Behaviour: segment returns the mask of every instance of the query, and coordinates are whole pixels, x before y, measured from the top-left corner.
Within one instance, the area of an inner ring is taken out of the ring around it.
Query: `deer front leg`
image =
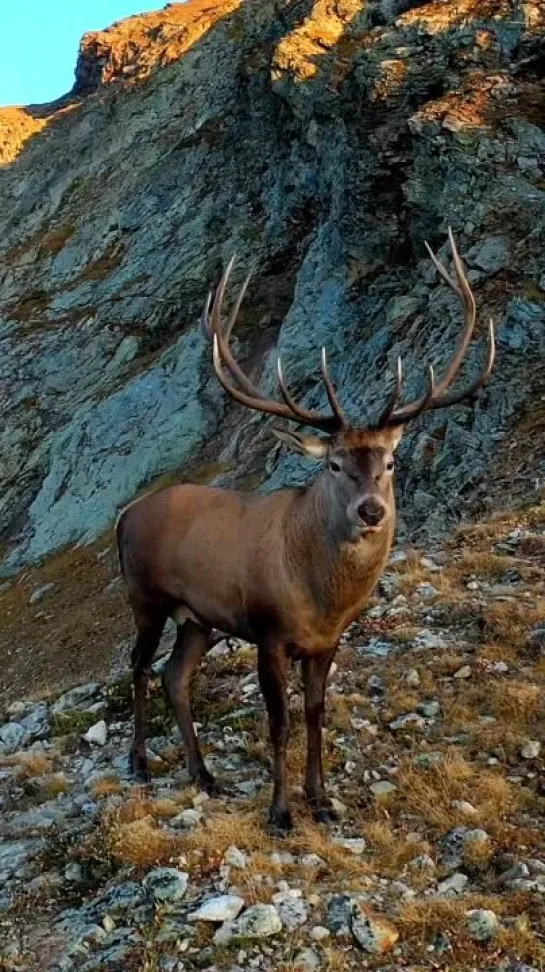
[[[323,777],[322,756],[322,734],[326,680],[336,649],[325,655],[303,659],[303,676],[305,696],[305,713],[307,729],[307,761],[305,787],[306,798],[315,819],[320,822],[327,823],[335,821],[338,817],[326,796]]]
[[[290,730],[290,722],[286,683],[286,657],[285,646],[278,643],[260,645],[258,651],[258,674],[268,714],[271,741],[274,753],[273,788],[273,796],[269,814],[269,822],[274,832],[281,836],[291,831],[293,826],[291,814],[287,802],[286,771],[286,753]]]

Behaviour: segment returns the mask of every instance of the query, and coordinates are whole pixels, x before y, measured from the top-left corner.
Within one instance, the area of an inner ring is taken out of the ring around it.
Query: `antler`
[[[242,370],[234,358],[229,347],[229,339],[250,279],[249,273],[240,290],[232,310],[224,325],[221,320],[221,308],[229,277],[234,264],[234,255],[226,267],[216,291],[211,311],[210,312],[211,292],[208,296],[201,319],[201,326],[204,333],[213,338],[213,357],[215,372],[222,386],[232,398],[249,408],[313,427],[331,435],[338,434],[347,424],[328,372],[325,348],[322,349],[321,370],[328,398],[333,414],[329,415],[312,410],[305,409],[294,400],[287,387],[279,356],[277,365],[279,385],[284,404],[269,399],[259,390]],[[239,387],[238,389],[226,378],[225,367]]]
[[[489,325],[489,338],[488,356],[483,370],[470,386],[455,392],[446,392],[457,374],[463,361],[474,331],[476,319],[476,309],[475,300],[464,270],[453,236],[450,226],[448,232],[457,280],[454,280],[426,242],[427,250],[440,276],[459,297],[464,313],[465,327],[457,349],[443,378],[436,384],[433,366],[428,367],[428,391],[417,400],[399,407],[403,379],[401,357],[397,363],[397,379],[388,405],[379,421],[378,426],[383,427],[399,425],[413,419],[425,411],[447,407],[461,402],[474,396],[489,378],[493,368],[495,356],[495,342],[493,321]]]

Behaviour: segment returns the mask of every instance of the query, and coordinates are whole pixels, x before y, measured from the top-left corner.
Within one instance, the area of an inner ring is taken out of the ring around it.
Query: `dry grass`
[[[52,771],[54,766],[54,761],[51,757],[41,753],[30,753],[22,755],[18,753],[17,754],[0,758],[0,766],[13,766],[17,767],[16,773],[17,777],[20,781],[32,779],[36,777],[44,775]]]
[[[521,797],[520,792],[502,776],[468,762],[453,752],[441,763],[428,769],[420,769],[410,763],[402,767],[398,779],[399,790],[396,795],[395,816],[411,814],[418,818],[419,825],[443,834],[459,824],[467,822],[453,806],[454,801],[465,801],[474,805],[476,813],[472,818],[476,825],[488,828],[492,834],[499,823],[520,805]]]
[[[98,799],[116,795],[120,795],[124,792],[124,787],[117,778],[110,776],[106,776],[94,783],[93,790],[94,798]]]
[[[373,855],[373,867],[382,874],[390,874],[398,876],[403,866],[420,854],[430,854],[431,846],[427,841],[416,841],[407,839],[402,830],[396,830],[389,821],[377,820],[363,825],[363,831]]]
[[[182,838],[159,828],[153,816],[149,815],[126,823],[117,823],[112,825],[108,833],[107,845],[112,858],[119,864],[124,866],[129,865],[139,868],[149,868],[159,865],[165,865],[171,863],[178,858],[183,846]]]
[[[530,628],[545,620],[545,598],[541,598],[534,607],[525,602],[497,602],[487,605],[483,612],[483,617],[485,628],[484,633],[486,640],[495,641],[500,641],[507,645],[521,649],[525,646]]]
[[[51,776],[44,779],[42,783],[41,790],[43,797],[46,798],[52,799],[63,793],[68,792],[71,786],[64,773],[60,772],[54,774]]]

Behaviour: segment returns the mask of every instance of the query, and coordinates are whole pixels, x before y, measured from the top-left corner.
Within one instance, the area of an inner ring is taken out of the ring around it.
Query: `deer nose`
[[[369,526],[377,526],[383,520],[385,513],[385,508],[381,501],[373,498],[367,498],[358,507],[358,514],[361,520]]]

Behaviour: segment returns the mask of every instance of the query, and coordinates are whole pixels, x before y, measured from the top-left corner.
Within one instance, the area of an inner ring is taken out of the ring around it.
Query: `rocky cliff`
[[[131,19],[82,39],[73,93],[53,105],[0,112],[0,344],[1,350],[0,519],[5,575],[65,546],[95,538],[108,528],[120,506],[161,477],[177,475],[271,487],[304,479],[310,470],[273,448],[267,421],[229,406],[212,373],[209,348],[197,325],[204,298],[230,255],[238,252],[235,286],[249,267],[254,273],[238,331],[240,356],[273,392],[275,352],[281,350],[293,386],[307,404],[320,404],[319,345],[326,344],[346,409],[356,422],[374,418],[391,382],[391,363],[402,353],[412,394],[424,380],[426,359],[438,366],[452,348],[460,322],[456,299],[439,284],[425,254],[424,240],[441,249],[451,224],[474,283],[482,321],[492,316],[498,324],[498,371],[477,405],[422,419],[400,449],[403,529],[437,535],[470,510],[504,501],[508,486],[529,495],[545,472],[542,456],[545,324],[545,11],[540,0],[462,0],[452,2],[284,0],[200,0]],[[483,348],[475,343],[467,373],[479,367]]]

